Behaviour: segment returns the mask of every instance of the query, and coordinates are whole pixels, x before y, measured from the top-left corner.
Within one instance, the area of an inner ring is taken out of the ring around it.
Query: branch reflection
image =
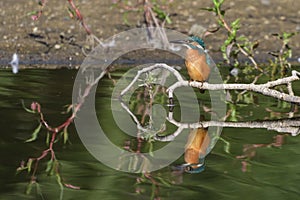
[[[238,122],[207,121],[201,121],[193,123],[184,123],[176,121],[173,117],[173,112],[169,112],[167,119],[167,123],[168,122],[178,127],[172,134],[162,135],[165,130],[156,131],[143,127],[136,117],[130,110],[125,103],[121,102],[121,104],[124,109],[134,120],[136,123],[137,129],[145,135],[145,133],[152,135],[155,141],[166,142],[170,142],[176,139],[185,129],[190,129],[185,146],[184,157],[185,163],[178,166],[171,166],[172,170],[182,172],[194,173],[198,173],[202,172],[205,168],[204,160],[207,155],[213,147],[216,142],[220,137],[212,134],[208,134],[208,127],[220,127],[249,128],[264,128],[268,130],[276,131],[279,133],[287,133],[293,136],[299,135],[300,131],[300,118],[258,121]],[[236,158],[240,159],[249,156],[247,153],[254,148],[250,148],[250,150],[247,150],[245,155]],[[256,148],[257,146],[253,147]]]

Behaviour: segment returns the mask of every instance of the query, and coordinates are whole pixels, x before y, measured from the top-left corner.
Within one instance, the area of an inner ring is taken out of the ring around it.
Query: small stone
[[[56,49],[60,49],[61,47],[61,45],[57,44],[55,44],[54,48]]]
[[[186,20],[189,22],[193,22],[197,20],[191,16],[188,16],[190,17]]]
[[[270,0],[261,0],[261,2],[262,4],[267,6],[270,5]]]
[[[298,61],[300,64],[300,57],[298,57]]]
[[[264,39],[267,40],[269,40],[269,38],[270,40],[269,35],[264,35]]]
[[[257,7],[252,6],[248,6],[247,8],[246,6],[246,11],[251,12],[258,10],[255,8]]]
[[[38,27],[34,27],[33,29],[33,33],[37,33],[38,31]]]
[[[286,17],[284,16],[280,16],[280,18],[279,19],[283,21],[287,20],[286,19]]]

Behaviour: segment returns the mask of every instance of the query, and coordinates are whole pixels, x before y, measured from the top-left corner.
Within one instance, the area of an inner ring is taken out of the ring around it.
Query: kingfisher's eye
[[[186,172],[192,171],[193,170],[191,166],[186,166],[185,169]]]

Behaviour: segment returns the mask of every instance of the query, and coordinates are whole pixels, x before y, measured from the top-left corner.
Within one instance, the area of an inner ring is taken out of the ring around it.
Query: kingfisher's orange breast
[[[204,53],[202,54],[201,55],[197,49],[188,49],[186,53],[186,58],[185,62],[187,69],[189,75],[191,80],[203,82],[208,80],[210,73],[210,68],[206,62],[206,56]]]
[[[185,154],[184,158],[186,163],[197,164],[199,161],[199,157],[201,156],[205,156],[206,150],[208,148],[210,141],[210,140],[207,133],[208,131],[208,129],[203,128],[199,128],[191,131],[188,137],[188,139],[187,143],[185,147]]]

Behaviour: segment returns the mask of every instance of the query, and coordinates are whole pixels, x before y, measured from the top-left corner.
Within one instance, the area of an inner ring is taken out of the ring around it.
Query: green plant
[[[281,34],[277,34],[279,33],[271,34],[281,41],[282,44],[279,50],[270,52],[268,53],[274,57],[275,57],[274,61],[270,61],[272,69],[271,76],[273,80],[276,78],[276,75],[278,71],[278,66],[280,66],[280,77],[283,77],[286,73],[287,69],[289,69],[291,68],[291,64],[289,63],[288,59],[292,57],[292,50],[289,45],[290,40],[293,36],[297,34],[296,32],[288,33],[289,32],[284,32]]]
[[[24,142],[32,142],[37,140],[39,135],[42,133],[42,128],[46,129],[46,137],[45,141],[46,147],[37,157],[32,157],[28,158],[27,162],[22,161],[20,165],[17,169],[17,173],[25,171],[30,175],[30,180],[26,190],[27,195],[31,192],[33,186],[36,186],[38,192],[39,190],[39,184],[37,180],[38,169],[41,167],[40,162],[48,158],[49,158],[45,171],[46,175],[55,175],[57,182],[60,187],[61,191],[61,195],[60,199],[62,199],[62,195],[63,187],[66,187],[74,189],[79,189],[79,187],[68,184],[64,181],[60,171],[60,162],[56,156],[55,145],[59,140],[63,140],[64,145],[68,142],[68,129],[81,105],[73,106],[68,106],[67,111],[68,113],[73,109],[75,109],[69,118],[60,125],[56,127],[52,127],[46,120],[42,111],[40,104],[36,102],[32,102],[30,108],[26,108],[22,101],[23,108],[29,113],[36,114],[39,119],[39,124],[32,134],[31,137]]]
[[[173,23],[172,22],[166,10],[167,6],[173,1],[160,1],[160,2],[156,0],[138,0],[136,4],[129,0],[120,0],[116,1],[113,1],[113,6],[116,7],[116,6],[120,8],[124,9],[123,18],[124,23],[130,26],[130,22],[128,20],[128,14],[131,12],[144,12],[144,16],[145,22],[148,26],[157,26],[159,22],[161,25],[165,22],[169,24]]]
[[[86,23],[84,18],[78,7],[74,2],[74,0],[67,0],[69,5],[68,10],[69,17],[79,22],[82,28],[83,28],[87,35],[87,40],[86,38],[87,45],[84,45],[82,48],[83,54],[86,55],[87,55],[86,49],[87,50],[91,50],[93,49],[99,44],[103,46],[105,46],[108,44],[103,44],[98,37],[95,36],[89,27]],[[39,0],[38,2],[39,8],[38,10],[27,13],[28,16],[31,16],[32,20],[38,20],[42,15],[45,7],[48,2],[47,0]]]
[[[258,48],[259,42],[257,41],[251,42],[247,37],[243,36],[239,36],[237,35],[238,31],[240,28],[240,20],[239,18],[235,20],[229,24],[225,19],[225,10],[221,8],[225,0],[213,0],[213,7],[203,8],[201,9],[211,12],[215,13],[217,17],[217,21],[220,27],[225,29],[227,32],[227,39],[226,39],[221,47],[221,50],[223,57],[227,64],[237,67],[239,64],[238,57],[241,52],[244,56],[245,56],[251,61],[255,68],[261,71],[263,70],[258,66],[258,65],[254,58],[254,49]]]

